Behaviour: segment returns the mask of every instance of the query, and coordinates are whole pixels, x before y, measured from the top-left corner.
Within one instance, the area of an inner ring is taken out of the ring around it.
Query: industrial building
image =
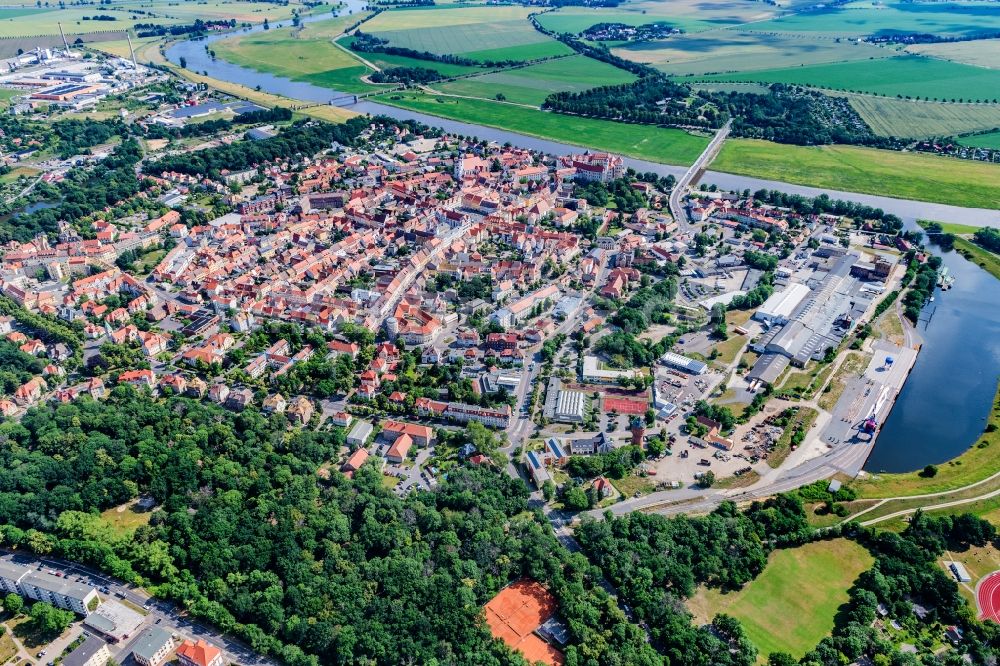
[[[88,615],[101,604],[97,591],[92,587],[69,581],[69,580],[5,561],[0,563],[0,587],[7,592],[13,593],[34,601],[45,601],[59,608],[70,610],[84,616]]]
[[[555,421],[573,423],[582,423],[585,419],[587,400],[584,392],[575,390],[559,390],[553,417]]]
[[[752,318],[770,325],[778,325],[787,323],[796,309],[810,293],[810,289],[806,285],[799,283],[791,283],[783,290],[772,294],[756,311]]]
[[[103,603],[92,613],[84,619],[84,625],[113,642],[121,641],[135,634],[144,621],[143,615],[114,600],[109,599]]]
[[[708,367],[706,363],[672,352],[667,351],[660,359],[660,362],[668,367],[679,369],[694,375],[699,375],[703,374],[707,371]]]
[[[863,289],[858,279],[850,273],[858,258],[858,254],[850,253],[836,259],[832,267],[819,278],[810,281],[809,293],[794,309],[786,322],[774,326],[751,345],[751,349],[760,355],[747,377],[750,382],[774,383],[789,364],[803,368],[810,359],[822,359],[828,349],[836,347],[867,309],[873,297],[872,293]],[[773,310],[779,313],[787,307],[787,303],[781,303]]]

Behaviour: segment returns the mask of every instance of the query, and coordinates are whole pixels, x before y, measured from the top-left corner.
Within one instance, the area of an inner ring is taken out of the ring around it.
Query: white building
[[[787,323],[796,309],[810,293],[810,289],[806,285],[798,283],[791,283],[783,290],[772,294],[757,310],[753,318],[771,325]]]
[[[0,563],[0,588],[34,601],[45,601],[59,608],[73,611],[87,617],[101,602],[94,587],[87,586],[29,568],[4,561]]]
[[[170,632],[158,626],[149,626],[140,636],[134,645],[132,655],[135,661],[142,666],[159,666],[174,648],[175,644]]]
[[[577,423],[581,423],[585,420],[586,404],[586,396],[584,392],[572,390],[559,390],[557,401],[554,413],[554,420],[564,422]]]
[[[346,438],[346,443],[350,446],[363,446],[367,441],[374,429],[374,427],[371,422],[358,420],[349,433]]]

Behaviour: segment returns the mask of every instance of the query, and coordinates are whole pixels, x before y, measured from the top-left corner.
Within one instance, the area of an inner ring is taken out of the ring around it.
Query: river
[[[928,304],[917,327],[923,346],[910,375],[880,433],[864,469],[874,472],[895,472],[908,471],[943,462],[964,452],[983,432],[1000,376],[1000,283],[991,275],[955,251],[943,252],[934,247],[956,281],[948,291],[936,290],[934,302]]]
[[[962,452],[981,432],[993,398],[1000,369],[1000,287],[995,278],[952,251],[942,257],[957,282],[950,291],[937,295],[927,312],[934,312],[927,326],[919,331],[925,343],[909,378],[881,432],[865,468],[874,471],[907,471],[946,460]],[[916,218],[1000,228],[1000,211],[967,208],[854,193],[842,192],[708,171],[702,181],[733,190],[769,188],[809,196],[824,194],[881,208],[906,220],[907,228],[916,228]],[[166,50],[167,57],[176,64],[183,56],[188,68],[215,78],[254,87],[270,93],[309,102],[326,103],[346,93],[258,71],[209,57],[205,45],[234,35],[224,34],[174,44]],[[364,100],[348,108],[361,113],[380,114],[400,119],[415,120],[458,134],[477,137],[553,154],[565,154],[586,148],[479,125],[464,123]],[[626,164],[640,171],[679,176],[686,168],[626,157]],[[366,7],[364,0],[346,0],[347,9],[356,15]],[[304,23],[327,19],[332,15],[323,13],[302,18]],[[260,25],[237,33],[261,32]]]

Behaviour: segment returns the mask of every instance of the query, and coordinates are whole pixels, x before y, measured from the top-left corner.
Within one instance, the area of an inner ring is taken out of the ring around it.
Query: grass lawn
[[[409,91],[379,96],[376,101],[451,119],[507,129],[524,134],[617,153],[667,164],[690,165],[708,144],[708,139],[677,129],[622,124],[611,121],[574,117],[516,107],[489,101],[437,97],[418,92]]]
[[[11,98],[17,95],[24,94],[24,91],[18,90],[16,89],[0,87],[0,108],[6,108],[10,103]]]
[[[600,85],[612,85],[631,82],[636,79],[634,75],[602,62],[583,56],[576,56],[549,60],[526,67],[498,72],[494,72],[441,84],[431,84],[435,89],[447,93],[492,99],[498,93],[505,95],[507,101],[540,106],[547,96],[555,91],[582,91]]]
[[[1000,90],[1000,71],[914,55],[906,55],[897,57],[842,63],[794,67],[702,77],[706,80],[745,81],[797,84],[848,91],[949,101],[990,101],[997,97]]]
[[[782,145],[760,140],[734,139],[726,142],[711,168],[720,171],[831,189],[941,203],[967,207],[1000,208],[1000,165],[934,156],[838,145],[817,147]]]
[[[38,170],[30,167],[20,166],[16,166],[11,169],[11,171],[1,176],[0,177],[0,182],[5,183],[15,182],[19,177],[36,177],[41,172]]]
[[[109,509],[101,513],[102,521],[108,525],[114,532],[121,536],[126,536],[134,532],[137,528],[148,524],[153,511],[137,511],[134,502],[130,502],[129,504]]]
[[[959,138],[958,141],[961,145],[975,147],[994,149],[1000,149],[1000,130],[992,132]]]
[[[967,225],[956,223],[935,222],[942,227],[943,232],[958,235],[973,235],[980,227],[972,225]],[[933,221],[925,220],[918,220],[917,223],[924,229]]]
[[[401,479],[397,477],[388,475],[382,475],[382,486],[387,489],[391,489],[397,486],[401,481]]]
[[[5,664],[9,659],[17,654],[17,648],[9,631],[4,631],[3,635],[0,638],[0,664]]]
[[[610,479],[611,483],[621,495],[626,498],[630,498],[634,496],[637,491],[646,494],[655,491],[655,485],[653,477],[643,477],[632,475],[628,475],[620,479]]]
[[[720,364],[727,365],[733,362],[741,349],[745,346],[748,341],[748,336],[730,334],[727,340],[717,343],[713,347],[719,354],[715,361]]]
[[[1000,256],[988,250],[965,238],[960,237],[956,237],[954,241],[955,249],[970,261],[976,264],[1000,280]]]
[[[992,432],[984,432],[964,454],[937,466],[939,472],[932,478],[923,478],[917,471],[893,474],[880,474],[870,479],[852,481],[851,485],[862,498],[881,498],[922,494],[952,490],[986,478],[1000,471],[1000,427],[1000,387],[998,387],[987,425],[987,430],[992,426],[996,429]],[[984,492],[979,487],[976,492]]]
[[[707,622],[718,613],[726,613],[739,619],[762,656],[774,652],[787,652],[798,659],[832,631],[837,610],[848,601],[848,590],[859,575],[873,564],[874,559],[862,546],[845,539],[811,543],[795,548],[778,550],[773,553],[764,572],[737,592],[727,594],[701,587],[688,604],[698,622]]]

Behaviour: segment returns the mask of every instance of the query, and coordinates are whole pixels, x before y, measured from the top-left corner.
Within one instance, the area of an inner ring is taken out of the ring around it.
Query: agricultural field
[[[632,74],[602,62],[583,56],[577,55],[572,57],[554,59],[526,67],[491,73],[441,84],[431,84],[435,89],[445,93],[485,98],[492,98],[498,94],[502,94],[510,102],[539,106],[550,93],[556,91],[582,91],[595,86],[627,83],[636,79]]]
[[[363,31],[387,40],[390,45],[439,54],[457,55],[480,60],[529,60],[573,53],[568,47],[536,30],[526,18],[532,9],[513,6],[490,6],[486,7],[450,7],[435,9],[401,9],[384,12],[365,24]]]
[[[489,101],[430,95],[414,91],[378,96],[379,102],[456,120],[501,128],[528,135],[578,145],[585,141],[587,147],[670,164],[685,165],[693,163],[708,144],[708,137],[694,135],[679,129],[626,125],[609,121],[560,115]]]
[[[993,149],[1000,149],[1000,131],[996,131],[987,133],[963,137],[959,138],[958,142],[962,145],[972,147],[988,148]]]
[[[877,135],[911,138],[941,137],[996,128],[1000,128],[1000,104],[971,104],[924,102],[864,95],[845,94],[852,106],[873,130]]]
[[[848,590],[860,574],[872,566],[874,559],[863,547],[846,538],[811,543],[795,548],[777,550],[772,554],[763,573],[738,591],[726,594],[701,587],[688,604],[698,624],[710,622],[716,614],[726,613],[739,619],[751,640],[763,656],[773,652],[786,652],[799,659],[832,631],[837,610],[849,600]]]
[[[916,54],[948,60],[970,65],[995,69],[1000,69],[1000,39],[985,39],[979,40],[915,45],[907,47],[906,51]]]
[[[731,17],[706,20],[691,16],[645,14],[639,9],[629,9],[634,5],[628,4],[614,9],[594,9],[582,7],[565,7],[553,12],[547,12],[538,16],[538,21],[545,29],[560,33],[578,34],[598,23],[619,23],[638,26],[653,23],[664,23],[687,32],[697,32],[741,22]],[[660,7],[661,13],[666,7]]]
[[[713,81],[747,81],[798,84],[830,89],[947,101],[1000,101],[1000,71],[993,70],[914,55],[904,55],[875,61],[864,61],[769,70],[705,77]]]
[[[195,2],[180,2],[164,0],[143,1],[138,0],[133,2],[114,2],[108,4],[60,8],[35,8],[33,4],[0,9],[0,37],[47,35],[58,35],[60,22],[67,34],[133,29],[136,23],[154,23],[165,25],[193,23],[195,19],[233,19],[238,22],[261,23],[266,18],[272,22],[290,19],[293,8],[304,8],[297,2],[286,6],[265,2],[211,0]],[[97,21],[86,18],[97,15],[114,16],[115,21]],[[132,8],[145,13],[131,12]]]
[[[714,170],[817,187],[980,208],[1000,208],[1000,165],[919,154],[888,151],[848,146],[802,147],[745,139],[730,139],[710,167]]]
[[[684,34],[661,41],[632,43],[613,49],[615,54],[628,59],[649,64],[672,75],[698,75],[726,72],[743,72],[829,63],[886,58],[896,54],[892,51],[867,44],[847,43],[796,35],[776,35],[727,29],[701,33]]]
[[[993,4],[981,2],[895,2],[883,3],[867,0],[835,8],[789,15],[752,25],[752,30],[768,32],[810,33],[817,36],[842,37],[920,33],[959,37],[967,37],[1000,31],[1000,13]]]

